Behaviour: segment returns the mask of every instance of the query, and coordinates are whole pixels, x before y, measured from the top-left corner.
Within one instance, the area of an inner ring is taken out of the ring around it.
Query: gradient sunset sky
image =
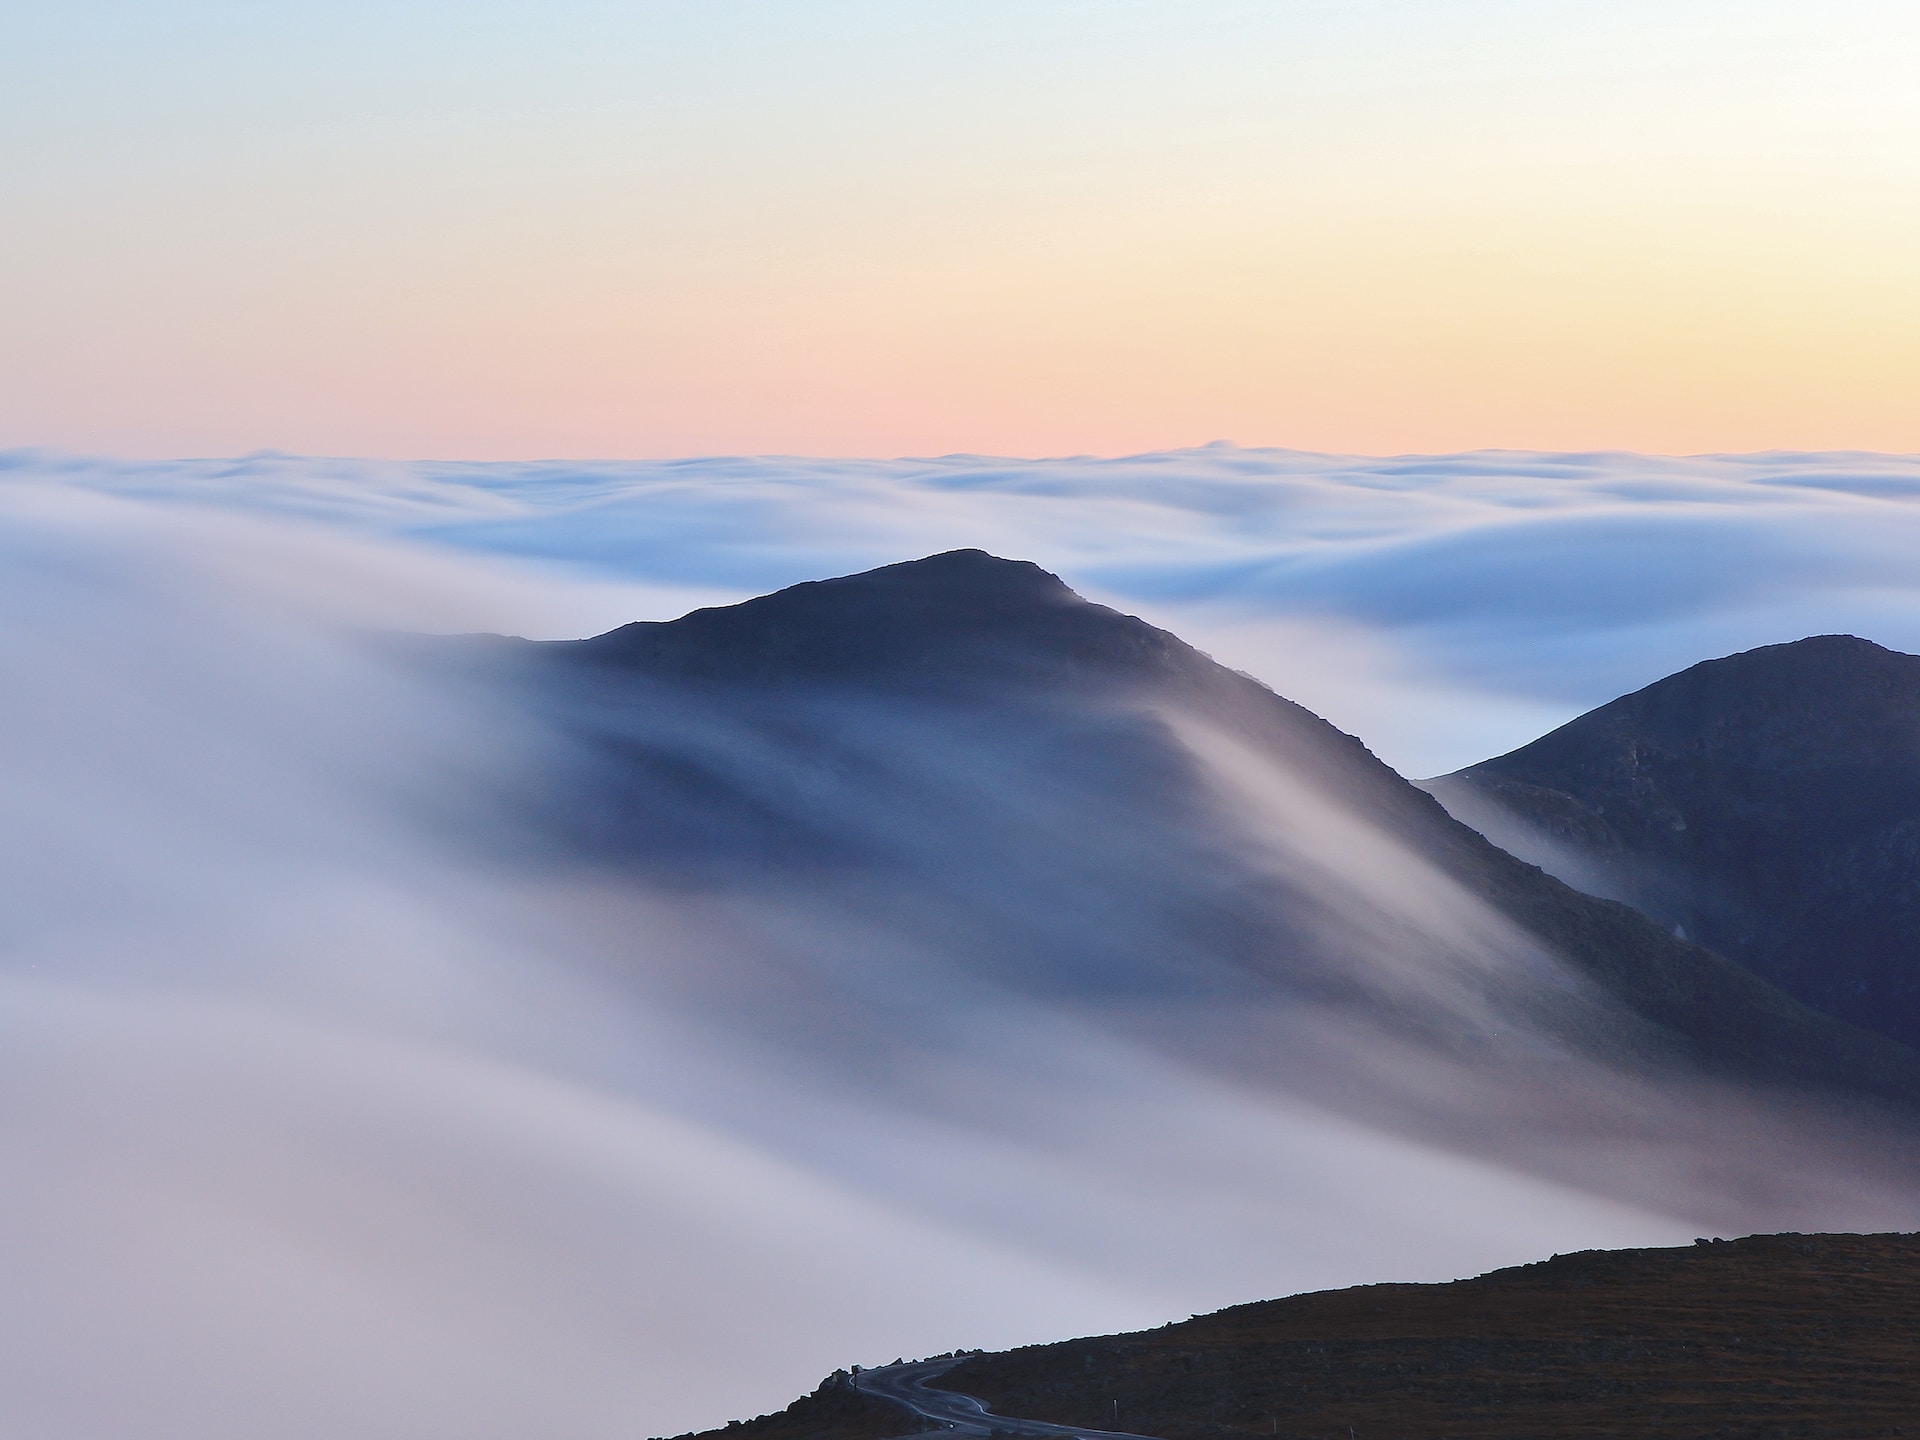
[[[254,451],[464,457],[1127,452],[1210,441],[1372,453],[1502,447],[1690,452],[1799,448],[1920,449],[1920,6],[1888,0],[1265,0],[550,0],[70,1],[9,7],[0,71],[6,222],[0,244],[0,443],[146,456]]]

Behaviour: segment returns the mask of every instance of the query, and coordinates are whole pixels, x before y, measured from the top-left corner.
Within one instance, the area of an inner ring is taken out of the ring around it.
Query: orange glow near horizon
[[[1575,30],[1481,0],[1446,5],[1448,23],[1399,0],[1283,16],[1211,0],[1189,22],[1152,3],[1116,5],[1107,31],[1065,3],[886,29],[878,10],[847,0],[758,49],[695,12],[611,38],[605,11],[562,6],[555,59],[523,59],[503,9],[491,50],[445,59],[432,26],[387,37],[450,68],[419,96],[357,52],[325,52],[277,98],[243,85],[200,114],[179,95],[144,96],[168,120],[144,135],[124,106],[59,130],[50,91],[15,101],[49,147],[20,173],[21,223],[0,281],[0,443],[149,455],[290,451],[474,459],[711,454],[1129,453],[1212,441],[1363,453],[1503,448],[1697,451],[1920,448],[1920,101],[1898,57],[1920,21],[1870,0],[1814,21],[1787,5],[1704,3],[1688,21],[1641,0]],[[686,62],[691,79],[623,90],[619,47]],[[529,81],[522,109],[474,89],[487,65]],[[343,74],[374,98],[345,121],[321,103]],[[767,7],[727,0],[712,9],[774,25]],[[981,39],[996,24],[1033,53]]]

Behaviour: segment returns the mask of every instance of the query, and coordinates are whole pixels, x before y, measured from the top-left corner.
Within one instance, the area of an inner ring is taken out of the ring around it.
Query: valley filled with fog
[[[1713,1075],[1666,1067],[1612,999],[1394,823],[1402,800],[1342,791],[1319,731],[1215,687],[1056,704],[1045,692],[889,695],[835,681],[787,687],[757,706],[655,682],[571,682],[480,641],[422,648],[409,634],[571,638],[964,546],[1041,563],[1083,595],[1162,626],[1340,726],[1409,777],[1457,769],[1702,657],[1834,629],[1920,649],[1920,585],[1910,572],[1920,461],[1885,456],[1459,456],[1380,461],[1215,447],[1125,460],[706,461],[581,465],[417,465],[283,457],[146,464],[14,451],[0,469],[1,718],[0,1122],[17,1179],[0,1198],[0,1380],[20,1435],[484,1437],[668,1434],[779,1406],[838,1365],[1142,1326],[1302,1288],[1451,1277],[1562,1251],[1762,1228],[1913,1228],[1911,1158],[1874,1127]],[[651,768],[630,795],[614,755]],[[1248,957],[1281,935],[1285,965]]]

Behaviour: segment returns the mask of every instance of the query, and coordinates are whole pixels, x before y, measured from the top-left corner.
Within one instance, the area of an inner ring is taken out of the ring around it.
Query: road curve
[[[1040,1421],[994,1415],[981,1400],[958,1392],[930,1387],[928,1383],[960,1362],[951,1358],[898,1364],[857,1371],[853,1376],[854,1386],[862,1392],[898,1404],[950,1433],[983,1438],[991,1434],[1052,1439],[1077,1436],[1079,1440],[1159,1440],[1126,1432],[1070,1427]]]

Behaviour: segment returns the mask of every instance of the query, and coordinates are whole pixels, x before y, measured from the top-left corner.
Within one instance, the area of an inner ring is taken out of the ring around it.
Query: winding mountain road
[[[930,1387],[929,1383],[960,1362],[952,1358],[896,1364],[857,1371],[852,1382],[862,1392],[901,1405],[946,1432],[980,1438],[995,1434],[1039,1440],[1055,1440],[1059,1437],[1075,1437],[1079,1440],[1158,1440],[1130,1433],[1064,1426],[1041,1421],[994,1415],[981,1400],[958,1392]]]

